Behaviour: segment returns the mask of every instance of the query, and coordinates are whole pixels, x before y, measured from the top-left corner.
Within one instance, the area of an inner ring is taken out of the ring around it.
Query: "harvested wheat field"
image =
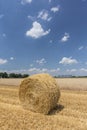
[[[20,103],[18,95],[19,93],[19,86],[21,79],[0,79],[0,130],[87,130],[87,88],[87,79],[71,79],[65,78],[67,79],[57,79],[57,80],[59,83],[60,88],[61,92],[61,96],[59,101],[58,104],[54,110],[50,111],[51,112],[47,115],[45,115],[37,113],[32,112],[28,110],[23,109]],[[77,82],[78,80],[78,84]]]

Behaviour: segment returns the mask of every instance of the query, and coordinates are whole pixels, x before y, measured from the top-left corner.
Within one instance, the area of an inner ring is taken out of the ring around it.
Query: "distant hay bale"
[[[60,93],[58,85],[56,82],[57,81],[48,74],[35,74],[37,75],[33,75],[23,80],[20,85],[19,92],[19,97],[20,101],[24,108],[25,108],[32,111],[45,114],[48,114],[50,110],[51,110],[56,106],[60,96]]]

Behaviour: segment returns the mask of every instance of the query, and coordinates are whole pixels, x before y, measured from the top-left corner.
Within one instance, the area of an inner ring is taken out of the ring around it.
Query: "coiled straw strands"
[[[45,114],[48,114],[50,110],[54,108],[56,106],[60,96],[60,93],[58,85],[56,82],[57,81],[48,74],[35,74],[37,75],[33,75],[23,80],[20,85],[19,92],[19,97],[20,101],[24,108],[25,108],[32,111]]]

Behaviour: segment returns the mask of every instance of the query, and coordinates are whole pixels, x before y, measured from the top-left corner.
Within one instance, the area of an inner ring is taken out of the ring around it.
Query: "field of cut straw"
[[[67,79],[57,79],[61,92],[61,96],[58,104],[56,108],[49,113],[49,115],[45,115],[37,113],[32,112],[28,110],[23,109],[20,103],[18,95],[19,85],[21,81],[21,79],[0,79],[0,130],[87,130],[87,79],[81,78],[83,79],[71,79],[65,78]]]

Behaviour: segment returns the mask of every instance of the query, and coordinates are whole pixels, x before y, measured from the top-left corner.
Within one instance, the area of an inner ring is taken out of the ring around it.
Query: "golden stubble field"
[[[21,81],[21,79],[0,79],[0,130],[87,130],[87,79],[85,78],[77,79],[73,79],[67,78],[65,79],[56,79],[59,84],[59,85],[61,92],[61,97],[59,101],[58,105],[54,110],[49,113],[49,115],[44,115],[25,110],[21,107],[18,96],[18,88]]]

